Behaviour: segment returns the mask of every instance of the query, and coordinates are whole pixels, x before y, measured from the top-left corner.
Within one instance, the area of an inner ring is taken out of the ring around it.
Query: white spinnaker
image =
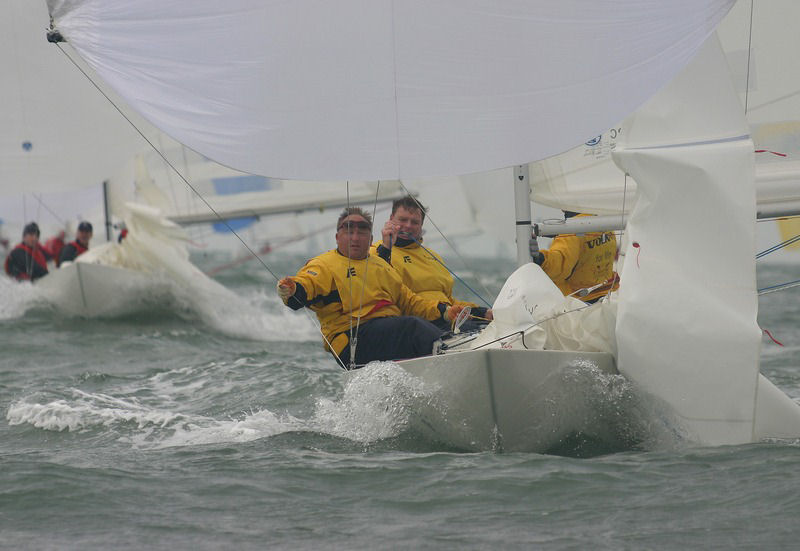
[[[214,0],[47,0],[57,28],[88,63],[139,112],[178,141],[230,167],[273,177],[315,180],[350,179],[377,180],[465,174],[515,165],[562,152],[622,119],[681,70],[731,7],[734,0],[548,0],[493,4],[478,0],[344,0],[339,2],[238,0],[221,3]]]
[[[755,203],[753,145],[730,78],[715,68],[726,62],[715,37],[681,75],[638,111],[623,130],[627,142],[613,155],[616,162],[639,182],[639,198],[627,224],[626,259],[622,270],[616,331],[619,371],[646,391],[667,403],[691,438],[707,444],[732,444],[753,441],[761,331],[757,324],[757,303],[755,268]]]

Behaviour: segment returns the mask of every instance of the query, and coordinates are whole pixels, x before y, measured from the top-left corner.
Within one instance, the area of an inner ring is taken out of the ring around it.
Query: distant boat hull
[[[44,290],[49,301],[60,311],[68,315],[87,317],[100,317],[120,314],[136,310],[140,306],[141,291],[152,285],[150,276],[146,273],[107,265],[78,262],[73,262],[62,266],[37,282],[37,286]]]

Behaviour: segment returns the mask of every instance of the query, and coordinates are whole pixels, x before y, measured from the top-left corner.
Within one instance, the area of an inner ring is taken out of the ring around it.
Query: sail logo
[[[610,234],[606,233],[599,237],[587,242],[586,243],[590,249],[608,242],[610,239]]]
[[[404,263],[410,263],[412,262],[410,256],[408,255],[404,255],[403,258]]]

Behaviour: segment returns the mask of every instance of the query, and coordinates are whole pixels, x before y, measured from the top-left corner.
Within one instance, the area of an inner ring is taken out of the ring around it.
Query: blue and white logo
[[[585,142],[585,145],[590,146],[590,147],[598,145],[601,141],[602,135],[599,135],[594,138],[590,139],[589,141]]]

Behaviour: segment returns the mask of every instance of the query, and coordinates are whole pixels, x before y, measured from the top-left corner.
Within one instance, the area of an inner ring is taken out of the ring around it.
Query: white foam
[[[264,291],[242,296],[234,295],[227,297],[212,297],[209,301],[209,296],[195,295],[193,306],[205,323],[227,335],[261,341],[282,341],[301,342],[316,341],[321,339],[319,330],[310,317],[302,312],[294,312],[285,307],[278,299]]]
[[[74,389],[75,399],[71,401],[59,399],[43,404],[20,401],[10,404],[6,417],[10,425],[28,424],[41,429],[55,431],[68,431],[72,432],[85,430],[95,427],[109,427],[124,423],[135,423],[138,428],[150,426],[164,427],[178,420],[183,419],[183,415],[142,406],[133,401],[127,401],[101,394],[89,394]]]
[[[392,362],[374,362],[350,374],[342,396],[336,400],[326,399],[318,400],[315,415],[312,421],[318,431],[360,442],[367,443],[396,436],[402,433],[409,425],[415,404],[422,400],[428,401],[430,395],[423,382]]]
[[[13,319],[21,317],[29,310],[36,307],[40,307],[47,304],[46,298],[42,294],[39,289],[29,282],[18,282],[9,278],[0,275],[0,320]]]

